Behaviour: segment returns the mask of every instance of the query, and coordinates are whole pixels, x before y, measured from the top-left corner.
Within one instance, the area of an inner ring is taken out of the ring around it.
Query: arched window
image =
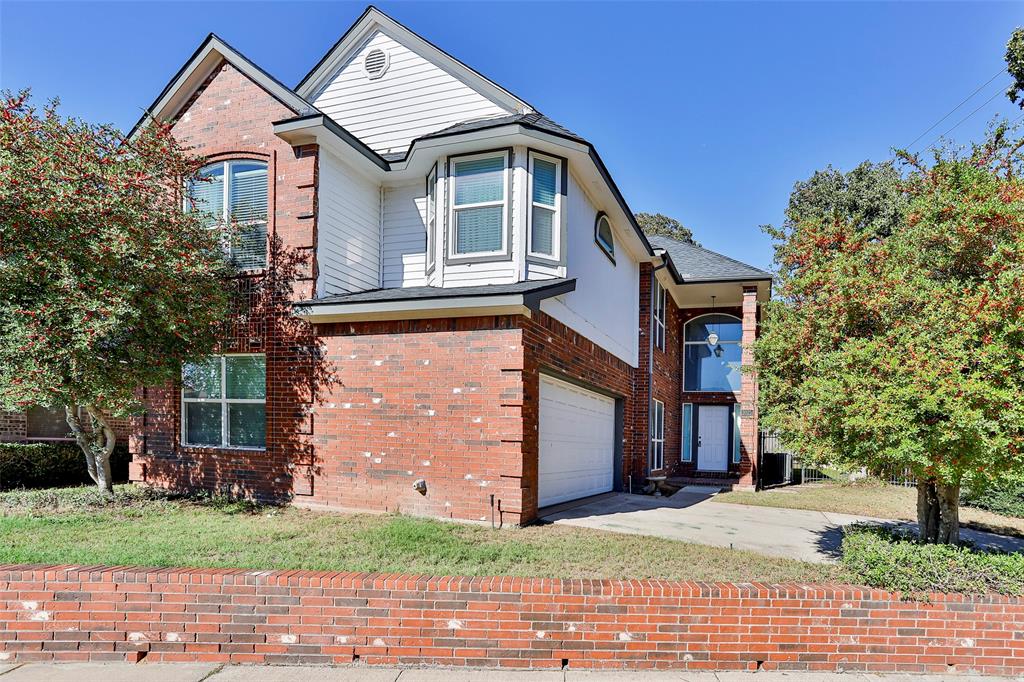
[[[725,314],[707,314],[693,319],[686,323],[684,331],[684,391],[717,391],[739,393],[741,385],[742,326],[741,319]]]
[[[228,246],[228,253],[231,261],[240,271],[266,268],[268,195],[267,188],[267,163],[250,160],[229,160],[210,164],[200,171],[201,180],[193,183],[192,194],[197,209],[205,214],[210,228],[218,228],[233,222],[237,229]]]
[[[609,218],[605,213],[602,212],[597,215],[595,226],[595,240],[598,245],[614,263],[614,242],[613,233]]]

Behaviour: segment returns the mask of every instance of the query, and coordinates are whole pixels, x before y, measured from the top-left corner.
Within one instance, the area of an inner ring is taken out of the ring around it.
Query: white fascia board
[[[323,304],[295,306],[292,315],[313,323],[324,323],[348,321],[414,319],[499,315],[523,315],[529,317],[531,312],[522,293],[498,296],[482,296],[458,298],[444,298],[340,304]]]
[[[331,77],[374,32],[379,31],[438,66],[511,113],[531,113],[535,110],[530,105],[496,83],[469,67],[371,5],[364,14],[331,49],[319,65],[297,86],[296,91],[301,97],[309,97],[325,85],[326,80]]]
[[[387,171],[387,162],[363,145],[355,138],[335,124],[324,114],[304,118],[281,121],[274,124],[274,134],[294,146],[314,143],[329,151],[355,169],[371,181],[378,183],[384,178]]]

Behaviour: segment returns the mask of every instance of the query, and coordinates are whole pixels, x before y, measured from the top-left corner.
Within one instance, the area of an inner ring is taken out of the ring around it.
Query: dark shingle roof
[[[538,112],[524,114],[519,113],[506,116],[462,122],[422,136],[417,139],[428,139],[469,132],[506,125],[519,123],[560,135],[573,138],[585,143],[584,139]]]
[[[570,292],[575,289],[576,279],[557,278],[544,280],[519,282],[510,284],[471,286],[463,287],[433,287],[429,286],[388,288],[345,294],[334,295],[307,301],[301,301],[295,305],[310,306],[367,303],[488,296],[499,295],[522,294],[538,300]]]
[[[760,280],[769,279],[773,276],[768,272],[696,245],[659,235],[649,235],[648,239],[653,247],[663,249],[667,252],[680,276],[684,282],[734,280]]]

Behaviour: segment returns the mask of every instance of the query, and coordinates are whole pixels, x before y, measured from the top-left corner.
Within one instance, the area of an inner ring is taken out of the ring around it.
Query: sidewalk
[[[962,682],[966,680],[997,682],[1023,679],[1004,677],[985,677],[969,675],[927,675],[840,673],[722,672],[718,673],[674,672],[504,671],[430,668],[412,669],[384,668],[362,666],[340,667],[226,666],[195,664],[82,664],[32,664],[0,666],[0,682],[478,682],[795,682]]]

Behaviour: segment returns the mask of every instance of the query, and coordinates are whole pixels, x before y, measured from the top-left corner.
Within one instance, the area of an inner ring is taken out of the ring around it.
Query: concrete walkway
[[[836,561],[839,555],[843,526],[860,521],[911,527],[916,525],[889,520],[814,511],[753,506],[715,502],[710,499],[719,491],[714,488],[689,485],[668,498],[614,493],[587,500],[578,506],[564,505],[545,513],[543,521],[632,534],[647,535],[701,544],[748,550],[770,555],[823,563]],[[1024,551],[1024,539],[962,529],[961,537],[979,546],[1014,551]]]
[[[845,673],[838,674],[822,673],[724,672],[720,673],[672,672],[632,672],[545,671],[531,672],[427,668],[419,669],[379,668],[363,666],[339,667],[228,666],[193,664],[29,664],[19,666],[0,666],[0,682],[446,682],[741,682],[961,682],[972,679],[1000,682],[1021,678],[995,677],[977,677],[969,675],[913,675]]]

